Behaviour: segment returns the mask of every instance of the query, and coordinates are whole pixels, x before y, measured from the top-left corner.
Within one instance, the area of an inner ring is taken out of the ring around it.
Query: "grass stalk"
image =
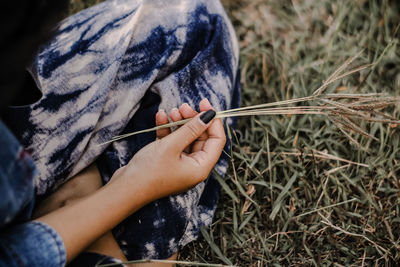
[[[171,264],[178,264],[182,266],[197,266],[218,267],[234,267],[234,265],[230,265],[216,264],[209,263],[191,262],[187,261],[167,260],[148,259],[145,259],[141,260],[136,260],[123,262],[119,263],[101,264],[95,265],[98,267],[122,266],[122,264],[131,264],[148,263],[152,263]]]
[[[342,128],[346,128],[363,135],[378,140],[366,132],[358,125],[353,122],[352,117],[370,122],[377,121],[385,123],[400,124],[399,120],[382,119],[376,116],[378,113],[374,112],[400,103],[400,98],[396,97],[386,96],[382,94],[322,94],[325,88],[334,82],[352,74],[373,66],[373,64],[368,64],[357,67],[341,74],[355,59],[361,55],[361,51],[348,60],[330,75],[328,79],[310,96],[281,101],[238,108],[222,111],[218,111],[215,118],[225,118],[232,117],[272,115],[303,115],[308,114],[328,116],[339,128],[350,141],[359,145],[357,141],[353,138]],[[99,144],[104,145],[116,141],[138,134],[155,131],[161,129],[179,126],[186,123],[191,119],[186,119],[134,132],[116,136],[110,140]],[[302,106],[288,106],[294,104],[309,102],[315,103],[314,105]],[[341,120],[334,118],[339,116]]]

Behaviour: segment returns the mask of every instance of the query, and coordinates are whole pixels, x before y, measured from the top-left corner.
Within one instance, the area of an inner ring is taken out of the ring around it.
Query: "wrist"
[[[154,186],[155,185],[151,184],[152,179],[150,179],[148,174],[145,178],[142,171],[141,172],[132,166],[127,165],[123,167],[116,171],[110,181],[105,187],[107,187],[114,192],[114,194],[124,195],[128,202],[129,203],[133,204],[132,208],[133,208],[132,212],[136,211],[138,205],[143,206],[158,198],[155,194]]]

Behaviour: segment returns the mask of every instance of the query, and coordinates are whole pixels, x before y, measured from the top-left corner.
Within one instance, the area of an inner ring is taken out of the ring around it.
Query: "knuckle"
[[[163,139],[159,139],[155,141],[155,146],[153,147],[157,150],[154,152],[157,152],[162,155],[166,154],[167,152],[168,154],[169,148],[168,143]]]
[[[198,125],[194,123],[191,123],[187,125],[187,129],[190,135],[195,138],[196,137],[199,135],[200,129]]]

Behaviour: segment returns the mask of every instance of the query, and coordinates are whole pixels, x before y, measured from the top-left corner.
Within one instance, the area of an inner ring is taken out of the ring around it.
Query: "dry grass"
[[[397,107],[400,103],[400,97],[386,96],[377,93],[369,94],[323,94],[323,92],[330,84],[347,76],[356,73],[373,65],[373,63],[350,70],[343,74],[341,72],[361,53],[348,60],[333,73],[311,96],[275,102],[243,107],[221,111],[217,111],[215,118],[244,117],[242,116],[285,115],[304,115],[309,114],[325,116],[339,128],[350,141],[361,149],[363,147],[345,130],[350,130],[378,141],[378,139],[364,130],[360,124],[363,122],[374,122],[389,123],[396,126],[400,124],[400,121],[389,115],[379,111],[389,107]],[[109,140],[98,145],[105,145],[115,141],[130,137],[135,135],[178,126],[186,124],[190,119],[183,120],[169,123],[151,128],[116,136]],[[292,106],[290,105],[313,101],[317,103],[316,105],[302,106]]]
[[[330,98],[317,105],[335,106],[342,113],[323,116],[309,114],[241,117],[238,130],[228,132],[232,144],[230,167],[225,179],[218,178],[222,186],[222,195],[212,227],[202,230],[202,239],[187,246],[180,256],[180,260],[243,266],[296,266],[323,265],[346,266],[396,265],[400,260],[400,126],[389,123],[367,123],[351,116],[360,112],[387,120],[400,120],[400,109],[398,105],[384,110],[389,117],[380,113],[385,104],[374,102],[373,95],[367,102],[363,99],[350,100]],[[400,96],[400,51],[399,47],[400,1],[394,0],[225,0],[224,4],[233,22],[240,41],[243,96],[242,107],[312,96],[319,86],[330,79],[341,64],[361,51],[360,56],[352,62],[351,66],[361,66],[373,63],[371,67],[331,83],[328,87],[321,89],[322,95],[343,94],[380,94],[392,96]]]
[[[238,266],[293,266],[326,265],[345,266],[396,265],[400,260],[400,149],[400,126],[393,124],[371,123],[346,118],[309,115],[243,117],[239,121],[239,130],[231,132],[234,145],[231,154],[231,168],[224,181],[222,197],[212,227],[207,230],[203,240],[193,244],[184,251],[182,259],[227,264],[231,262]],[[400,3],[396,1],[328,1],[306,0],[302,1],[262,0],[229,1],[224,1],[240,40],[243,95],[242,105],[247,106],[270,102],[282,101],[310,96],[347,59],[363,51],[352,64],[358,66],[374,63],[372,67],[337,81],[325,89],[324,94],[354,94],[383,93],[393,96],[400,96],[400,59],[398,26],[400,22]],[[391,117],[399,119],[400,109],[398,105],[387,110]],[[353,122],[365,132],[360,132]],[[337,129],[342,128],[348,136]]]

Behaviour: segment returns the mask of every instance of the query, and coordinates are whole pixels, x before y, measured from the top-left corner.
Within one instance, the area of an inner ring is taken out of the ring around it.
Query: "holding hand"
[[[191,120],[172,133],[169,129],[164,129],[157,132],[158,139],[141,149],[131,160],[129,164],[119,169],[113,176],[112,180],[98,190],[94,187],[84,194],[78,196],[79,200],[73,201],[69,204],[48,213],[35,219],[49,225],[60,234],[66,249],[68,262],[92,243],[114,227],[129,215],[153,200],[189,189],[208,177],[210,172],[218,160],[225,144],[226,139],[221,119],[214,119],[215,113],[207,99],[200,101],[200,115],[186,104],[177,109],[172,110],[170,114],[171,119],[175,121],[188,118],[193,118]],[[159,111],[156,116],[157,125],[168,123],[168,118],[164,111]],[[96,171],[93,181],[100,180],[100,175]],[[60,199],[68,199],[62,193]],[[88,174],[82,174],[86,179]]]
[[[215,117],[215,112],[206,98],[199,103],[201,114],[197,114],[189,105],[184,104],[178,109],[174,109],[170,112],[170,116],[173,121],[189,118],[193,118],[187,123],[172,133],[170,129],[157,130],[157,140],[149,144],[139,151],[132,159],[129,164],[119,171],[124,176],[135,177],[132,182],[139,178],[144,184],[149,186],[148,191],[152,196],[155,199],[189,189],[207,178],[210,172],[218,160],[225,144],[226,140],[224,129],[220,119],[211,120]],[[168,119],[167,114],[163,111],[159,111],[156,115],[156,124],[160,125],[168,123]]]

